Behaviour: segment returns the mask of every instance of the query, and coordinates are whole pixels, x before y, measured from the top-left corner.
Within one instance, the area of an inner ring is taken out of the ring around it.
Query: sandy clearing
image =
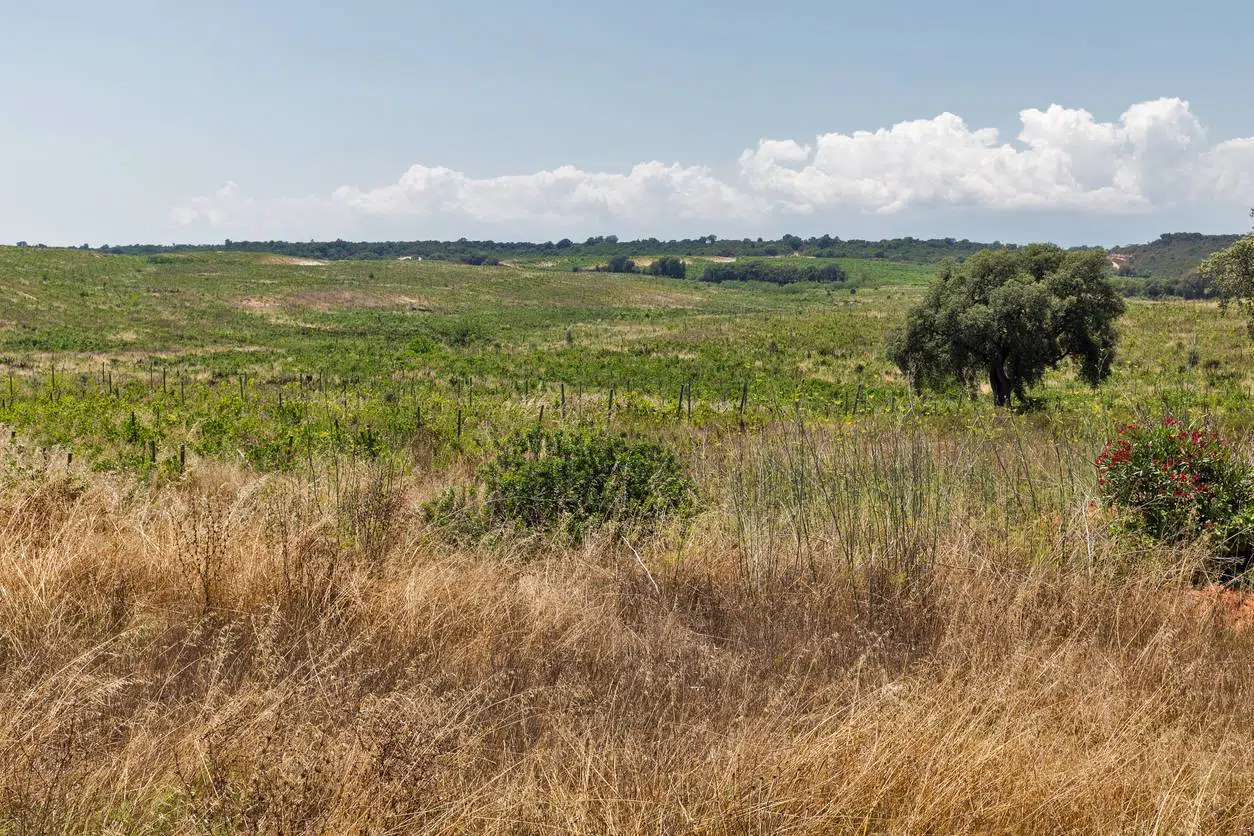
[[[704,297],[697,293],[678,291],[663,291],[635,290],[624,298],[624,303],[630,306],[652,308],[693,308],[704,301]]]
[[[329,262],[321,260],[301,258],[296,257],[272,255],[265,258],[262,261],[267,264],[278,264],[296,266],[326,266]]]
[[[236,306],[244,310],[265,311],[279,309],[327,311],[339,309],[404,307],[413,310],[429,312],[435,308],[426,297],[405,295],[390,295],[369,291],[322,289],[308,289],[283,297],[257,296],[246,297],[236,301]]]
[[[411,310],[416,310],[424,312],[432,312],[434,309],[428,300],[422,297],[398,296],[395,301],[401,305],[409,306]]]

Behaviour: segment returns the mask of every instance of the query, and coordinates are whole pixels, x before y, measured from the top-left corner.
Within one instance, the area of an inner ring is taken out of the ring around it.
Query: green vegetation
[[[485,495],[480,506],[467,501],[465,490],[460,493],[451,489],[427,507],[427,518],[438,523],[452,521],[460,532],[512,524],[532,531],[559,528],[577,540],[591,529],[611,523],[631,531],[646,532],[668,516],[685,513],[694,507],[695,489],[673,452],[655,443],[583,429],[549,431],[537,426],[507,438],[493,458],[480,468],[479,477]]]
[[[1208,235],[1200,233],[1164,233],[1156,240],[1146,244],[1116,247],[1111,251],[1112,255],[1126,261],[1126,265],[1119,271],[1119,275],[1173,281],[1187,276],[1195,271],[1200,263],[1211,254],[1235,243],[1239,235]]]
[[[471,265],[445,260],[316,262],[257,253],[194,251],[125,256],[90,251],[0,248],[0,754],[0,831],[20,833],[687,833],[1245,832],[1254,827],[1252,592],[1201,583],[1239,575],[1254,426],[1254,346],[1244,320],[1214,303],[1111,298],[1101,256],[1039,248],[975,255],[940,270],[952,291],[929,288],[937,268],[872,260],[775,256],[778,265],[840,264],[847,283],[694,282],[719,256],[685,255],[688,278],[583,272],[614,253]],[[883,349],[915,306],[941,297],[957,319],[995,320],[1035,350],[1024,363],[1106,346],[1108,314],[1118,306],[1119,353],[1047,373],[1030,390],[1034,409],[997,409],[984,386],[914,391]],[[1126,431],[1128,462],[1100,458],[1104,443],[1132,421],[1148,436]],[[987,302],[964,307],[958,290],[988,280]]]
[[[643,275],[595,276],[554,268],[468,266],[432,261],[312,263],[257,254],[196,252],[135,257],[76,250],[0,248],[0,293],[7,302],[0,326],[0,419],[44,447],[62,447],[98,469],[173,473],[200,458],[226,458],[265,470],[315,469],[328,457],[414,456],[436,465],[483,454],[498,438],[534,420],[543,407],[550,419],[644,433],[681,421],[720,430],[762,425],[798,410],[816,419],[842,420],[871,415],[959,416],[973,408],[965,398],[916,397],[882,350],[885,337],[921,298],[933,269],[875,261],[841,260],[856,295],[835,284],[706,283]],[[1248,398],[1242,387],[1248,358],[1239,325],[1206,307],[1133,304],[1125,321],[1123,361],[1114,367],[1114,385],[1097,396],[1103,410],[1159,396],[1203,409],[1239,413]],[[1093,401],[1076,379],[1064,374],[1037,393],[1049,411],[1084,413]],[[692,258],[689,276],[719,264]],[[779,259],[780,264],[815,264],[815,259]]]
[[[604,272],[623,274],[631,274],[639,272],[635,261],[632,260],[623,255],[616,255],[611,257],[604,268]]]
[[[1203,427],[1189,426],[1169,416],[1160,421],[1124,425],[1096,459],[1101,492],[1112,505],[1127,515],[1128,527],[1160,541],[1177,542],[1206,538],[1219,574],[1230,580],[1243,574],[1254,556],[1254,468],[1213,432]]]
[[[227,252],[265,253],[289,257],[326,260],[420,258],[469,263],[485,263],[471,260],[547,260],[571,258],[601,261],[614,256],[632,257],[665,255],[711,257],[768,257],[798,255],[825,258],[848,258],[931,264],[948,257],[964,258],[986,247],[1000,247],[1001,243],[986,244],[949,238],[921,240],[910,237],[878,241],[844,240],[827,234],[807,239],[787,234],[776,240],[750,239],[719,239],[713,235],[692,239],[664,241],[654,238],[621,242],[616,235],[590,237],[580,244],[566,239],[553,243],[478,241],[351,242],[340,240],[330,242],[230,241],[220,245],[140,245],[101,247],[103,253],[147,256],[168,253]]]
[[[943,386],[953,380],[971,389],[982,377],[988,381],[996,405],[1009,405],[1012,396],[1026,403],[1028,388],[1039,383],[1045,372],[1069,357],[1076,362],[1080,378],[1094,387],[1109,375],[1115,358],[1115,322],[1126,308],[1107,279],[1104,255],[1099,251],[1068,253],[1049,245],[1034,245],[1017,250],[983,251],[961,265],[946,264],[924,300],[910,311],[906,324],[890,341],[889,356],[916,386]]]
[[[647,272],[651,275],[682,279],[686,277],[687,273],[686,263],[680,258],[673,256],[663,256],[656,259],[649,265]]]
[[[1225,298],[1234,302],[1245,310],[1250,316],[1251,333],[1254,333],[1254,233],[1240,239],[1227,248],[1209,256],[1200,269],[1201,274],[1213,280]]]
[[[653,238],[625,241],[613,235],[591,237],[580,243],[565,239],[557,242],[433,241],[352,242],[341,240],[322,242],[232,241],[211,245],[148,245],[100,246],[98,253],[154,257],[216,253],[259,253],[289,258],[327,260],[435,260],[478,266],[523,265],[536,269],[554,268],[569,271],[589,269],[611,272],[636,272],[627,265],[669,257],[668,270],[686,261],[688,270],[714,259],[806,259],[874,262],[892,267],[935,265],[948,257],[960,262],[982,250],[1003,248],[1000,242],[982,243],[950,238],[922,240],[910,237],[872,241],[823,235],[806,238],[786,234],[777,239],[719,239],[716,235],[665,241]],[[1116,284],[1125,297],[1211,299],[1219,295],[1213,281],[1195,268],[1204,258],[1234,243],[1239,236],[1192,233],[1166,233],[1148,244],[1117,247],[1109,252],[1119,277]],[[642,267],[642,272],[680,278],[676,272],[664,272]]]
[[[734,263],[714,264],[707,267],[700,276],[701,281],[712,283],[736,281],[757,281],[783,285],[800,282],[843,282],[848,278],[845,270],[835,263],[818,264],[814,265],[760,261],[739,261]]]
[[[681,389],[692,406],[692,422],[739,425],[741,391],[749,384],[743,418],[753,424],[796,402],[818,413],[865,410],[905,396],[900,384],[872,373],[879,334],[863,325],[878,322],[899,291],[898,275],[915,282],[920,268],[853,262],[867,288],[856,298],[815,285],[722,287],[644,275],[598,277],[561,271],[409,261],[312,263],[255,254],[201,252],[130,257],[75,250],[0,248],[0,291],[9,302],[0,330],[0,420],[30,434],[40,445],[73,447],[80,459],[104,470],[173,471],[192,458],[225,457],[267,470],[306,468],[325,455],[371,456],[417,447],[442,462],[490,446],[494,436],[547,406],[550,416],[644,428],[672,419]]]

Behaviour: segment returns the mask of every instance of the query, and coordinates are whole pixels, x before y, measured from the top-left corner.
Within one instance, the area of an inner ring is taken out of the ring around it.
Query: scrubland
[[[1124,320],[1124,352],[1114,378],[1097,393],[1057,374],[1032,412],[999,411],[960,392],[913,396],[881,357],[882,336],[919,292],[911,283],[858,288],[699,287],[693,282],[429,264],[276,265],[234,254],[184,262],[0,250],[0,290],[11,303],[0,346],[14,383],[0,387],[0,831],[18,833],[694,833],[1245,832],[1254,827],[1253,637],[1199,581],[1205,551],[1124,537],[1097,496],[1093,460],[1118,422],[1170,412],[1205,422],[1250,454],[1250,347],[1242,322],[1204,304],[1134,303]],[[503,433],[543,421],[652,438],[677,452],[701,497],[696,513],[641,536],[606,528],[582,539],[512,530],[473,540],[451,537],[421,513],[446,488],[466,485]]]

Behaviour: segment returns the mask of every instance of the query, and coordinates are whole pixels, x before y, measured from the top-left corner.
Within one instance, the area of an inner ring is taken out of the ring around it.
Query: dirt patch
[[[714,263],[733,263],[736,261],[736,257],[713,256],[706,256],[702,257],[697,257],[702,260]]]
[[[389,304],[390,300],[386,301],[376,294],[364,291],[317,289],[309,289],[298,293],[285,299],[285,307],[290,307],[322,311],[337,309],[361,307],[377,307]]]
[[[334,329],[334,325],[322,323],[312,323],[289,315],[285,313],[273,313],[266,316],[267,321],[273,325],[288,328],[293,328],[302,330],[328,332]]]
[[[268,309],[278,306],[275,299],[263,297],[249,297],[238,303],[239,307],[251,310],[261,310]]]
[[[655,291],[634,292],[626,299],[627,303],[635,307],[654,308],[693,308],[705,301],[700,294],[694,293]]]
[[[398,296],[395,300],[396,304],[407,307],[412,311],[429,312],[433,312],[434,308],[428,301],[422,297]]]
[[[264,258],[261,263],[270,264],[277,264],[297,266],[326,266],[329,262],[321,260],[302,258],[287,256],[272,255]]]
[[[1218,584],[1211,584],[1201,589],[1191,590],[1185,594],[1190,604],[1196,608],[1199,614],[1207,616],[1212,615],[1235,632],[1244,632],[1254,628],[1254,593],[1242,592],[1224,587]]]
[[[277,309],[308,310],[323,312],[335,310],[358,308],[404,308],[415,311],[431,312],[435,308],[426,298],[406,295],[393,295],[380,292],[356,290],[307,289],[282,297],[258,296],[246,297],[236,302],[237,307],[245,310],[260,311],[272,311]]]

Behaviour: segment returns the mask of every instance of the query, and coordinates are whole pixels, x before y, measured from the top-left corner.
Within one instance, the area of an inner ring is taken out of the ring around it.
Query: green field
[[[448,457],[475,450],[547,409],[548,420],[604,421],[623,429],[668,426],[678,421],[721,427],[767,423],[793,411],[833,421],[871,415],[961,415],[987,407],[962,396],[915,398],[882,354],[883,337],[922,290],[929,268],[872,261],[842,260],[856,287],[804,284],[779,287],[746,282],[715,286],[693,281],[515,266],[478,267],[417,261],[303,263],[268,255],[204,253],[131,257],[78,251],[0,248],[0,297],[6,301],[0,333],[0,417],[40,444],[74,450],[97,468],[146,471],[200,456],[230,456],[264,469],[287,469],[327,453],[375,456],[404,449],[420,437]],[[1248,404],[1249,351],[1240,322],[1209,307],[1177,303],[1136,303],[1126,318],[1124,359],[1111,383],[1095,393],[1058,374],[1043,393],[1046,411],[1112,416],[1164,404],[1213,411],[1241,424]],[[682,386],[692,392],[677,411]]]

